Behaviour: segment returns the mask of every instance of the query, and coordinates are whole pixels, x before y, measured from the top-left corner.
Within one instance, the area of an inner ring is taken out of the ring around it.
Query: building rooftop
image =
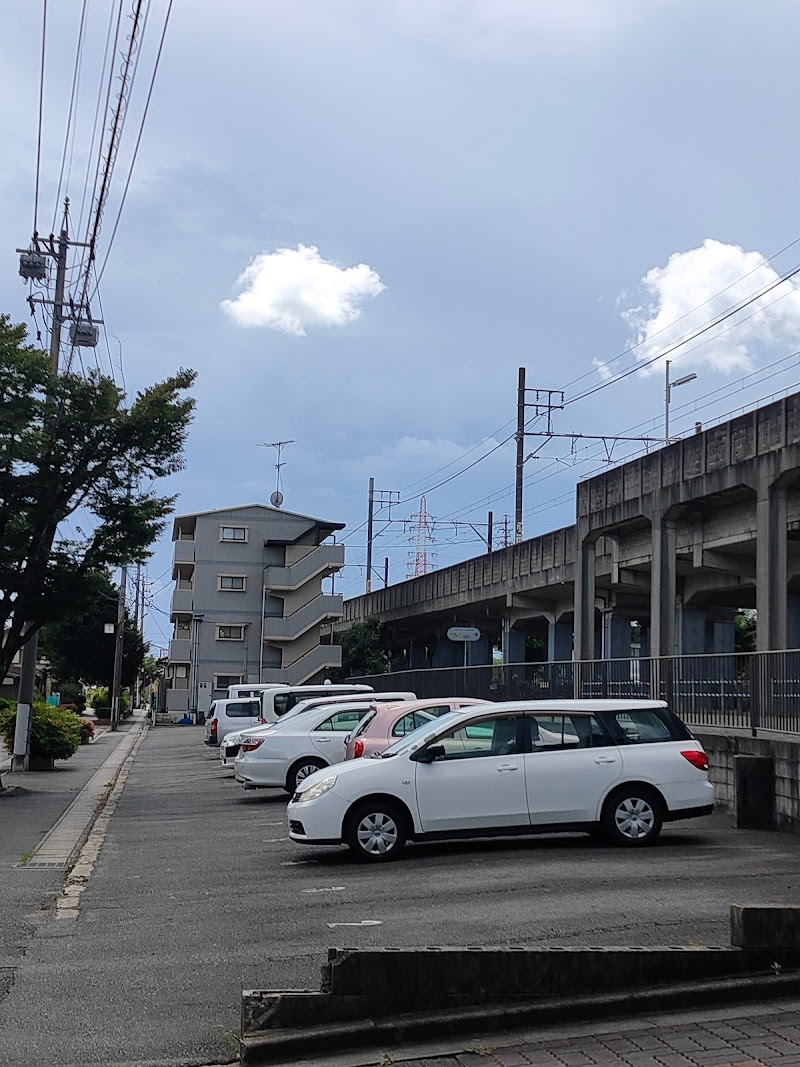
[[[279,516],[286,516],[304,520],[322,530],[326,530],[331,532],[344,529],[346,524],[287,510],[259,503],[251,503],[219,508],[201,510],[189,513],[174,515],[172,540],[176,540],[177,527],[182,520],[196,518],[200,516],[219,514],[255,508]]]

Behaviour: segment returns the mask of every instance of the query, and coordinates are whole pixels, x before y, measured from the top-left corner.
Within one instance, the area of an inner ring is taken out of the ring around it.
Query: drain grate
[[[27,870],[36,869],[57,870],[66,868],[66,862],[57,860],[42,860],[32,859],[28,861],[21,861],[14,864],[14,868]]]

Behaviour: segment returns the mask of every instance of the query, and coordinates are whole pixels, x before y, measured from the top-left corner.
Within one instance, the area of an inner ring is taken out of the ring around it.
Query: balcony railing
[[[341,595],[321,594],[287,617],[267,617],[264,621],[264,640],[273,642],[293,641],[310,629],[324,621],[341,617],[343,610],[343,603]]]
[[[279,592],[295,590],[316,577],[323,578],[339,570],[344,566],[345,546],[341,544],[320,545],[292,565],[285,567],[267,567],[265,571],[265,585],[268,591]]]
[[[182,588],[177,585],[173,592],[171,607],[172,613],[191,613],[193,609],[193,590],[191,587],[187,588]]]
[[[169,643],[169,659],[171,662],[184,663],[190,662],[190,639],[171,639]]]
[[[342,648],[338,645],[317,645],[285,668],[264,668],[262,682],[285,682],[291,685],[301,685],[321,672],[341,667],[342,657]]]
[[[195,542],[192,540],[178,540],[174,542],[173,562],[177,564],[195,563]]]

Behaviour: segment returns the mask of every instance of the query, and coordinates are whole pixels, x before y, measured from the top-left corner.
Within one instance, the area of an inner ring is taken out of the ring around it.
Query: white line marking
[[[358,927],[383,925],[383,922],[378,920],[363,920],[359,922],[342,922],[326,923],[327,927],[332,929],[338,927]]]
[[[285,861],[281,862],[281,866],[291,866],[313,864],[315,864],[319,861],[315,860],[300,860],[298,861]]]
[[[331,892],[341,891],[345,891],[345,886],[333,886],[331,887],[311,888],[302,890],[302,892],[307,894]]]
[[[270,839],[263,839],[263,843],[275,843],[282,842],[288,840],[288,838],[272,838]]]

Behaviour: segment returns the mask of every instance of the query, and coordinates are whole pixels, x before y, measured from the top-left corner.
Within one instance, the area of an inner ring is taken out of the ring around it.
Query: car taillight
[[[707,771],[709,767],[709,762],[707,754],[701,750],[688,750],[681,752],[681,755],[696,768],[702,771]]]
[[[210,735],[216,735],[218,727],[218,723],[216,719],[212,719],[210,726]]]
[[[263,738],[253,738],[245,741],[240,746],[243,751],[252,751],[258,748],[263,742]]]
[[[359,758],[363,756],[364,750],[364,742],[359,739],[354,742],[354,758]]]
[[[260,722],[265,725],[267,724],[267,720],[262,716],[260,719]]]

